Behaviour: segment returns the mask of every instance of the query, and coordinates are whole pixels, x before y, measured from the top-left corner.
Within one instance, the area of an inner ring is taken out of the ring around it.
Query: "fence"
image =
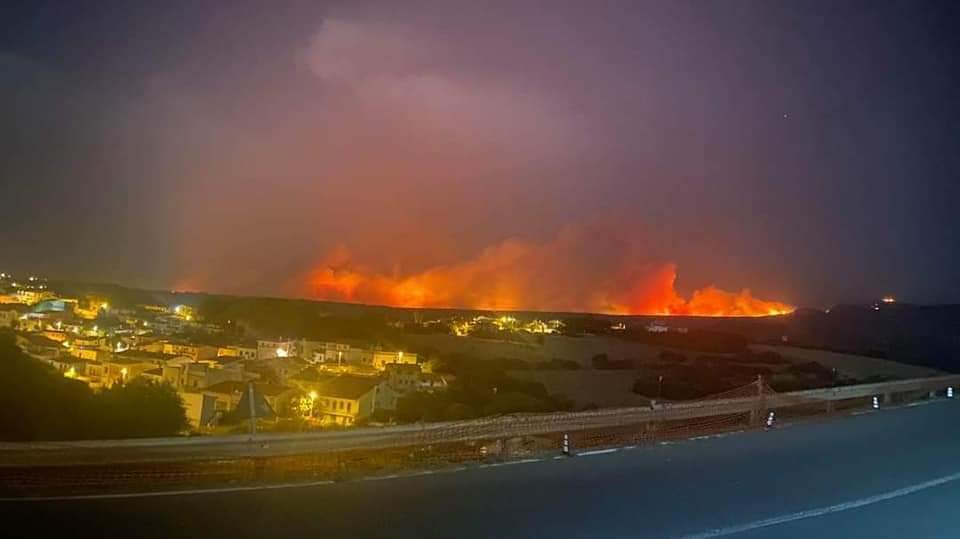
[[[772,420],[825,414],[853,408],[875,407],[901,401],[952,395],[953,388],[960,387],[960,376],[939,377],[783,393],[777,393],[762,381],[702,400],[641,407],[558,413],[501,416],[464,421],[315,433],[259,435],[252,439],[242,436],[0,444],[0,495],[9,496],[44,494],[121,492],[129,490],[195,488],[301,481],[333,480],[523,458],[542,453],[560,453],[567,446],[571,454],[588,449],[645,444],[729,431],[763,428]]]

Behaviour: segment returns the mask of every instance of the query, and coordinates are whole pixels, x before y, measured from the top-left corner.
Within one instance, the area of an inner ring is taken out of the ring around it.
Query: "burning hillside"
[[[318,264],[308,279],[308,293],[317,299],[405,307],[438,308],[466,308],[486,310],[531,310],[635,314],[716,316],[765,316],[789,313],[795,308],[785,303],[756,299],[747,288],[735,293],[711,286],[694,291],[689,298],[682,297],[675,288],[677,273],[675,265],[644,263],[633,253],[599,247],[578,232],[566,232],[550,243],[539,245],[513,239],[487,248],[474,258],[458,263],[437,266],[413,272],[380,272],[353,261],[348,251],[342,248],[333,251]]]

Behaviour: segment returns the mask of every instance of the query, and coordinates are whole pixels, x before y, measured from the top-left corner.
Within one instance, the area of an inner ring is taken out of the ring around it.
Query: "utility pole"
[[[252,440],[256,433],[256,408],[254,398],[254,385],[252,381],[248,385],[248,399],[250,418],[250,439]]]

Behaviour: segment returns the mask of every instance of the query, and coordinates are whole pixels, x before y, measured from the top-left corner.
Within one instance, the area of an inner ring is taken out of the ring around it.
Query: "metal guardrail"
[[[598,429],[608,429],[628,425],[689,420],[778,409],[795,406],[920,391],[944,391],[949,387],[960,387],[960,375],[945,376],[781,393],[765,393],[759,387],[757,396],[750,396],[665,404],[654,407],[613,408],[589,411],[510,415],[457,422],[445,422],[376,428],[369,427],[330,432],[259,434],[253,439],[243,435],[197,437],[21,443],[0,443],[0,467],[64,464],[111,461],[128,462],[222,458],[286,456],[338,451],[389,449],[417,445],[455,443],[553,434]]]

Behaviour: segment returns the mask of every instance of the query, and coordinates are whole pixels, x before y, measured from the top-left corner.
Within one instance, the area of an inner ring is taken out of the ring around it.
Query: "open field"
[[[591,358],[598,354],[606,354],[611,359],[632,359],[643,360],[656,358],[663,348],[613,337],[601,336],[573,337],[550,335],[544,337],[543,344],[529,343],[520,343],[438,334],[411,334],[406,337],[410,342],[424,348],[431,348],[441,354],[459,354],[484,359],[509,358],[535,362],[557,359],[576,361],[585,367],[589,367]]]
[[[844,376],[857,379],[862,379],[875,376],[902,378],[916,378],[940,375],[944,372],[935,369],[863,356],[839,353],[821,350],[799,348],[787,346],[751,345],[751,349],[757,351],[771,351],[780,354],[784,359],[797,363],[814,361],[828,367],[837,369],[838,373]]]
[[[574,401],[575,407],[580,408],[591,404],[600,407],[641,406],[648,405],[648,399],[631,391],[637,374],[633,371],[580,369],[582,370],[557,370],[549,371],[527,370],[513,370],[508,372],[511,376],[521,379],[535,381],[543,384],[551,394],[558,394]]]

